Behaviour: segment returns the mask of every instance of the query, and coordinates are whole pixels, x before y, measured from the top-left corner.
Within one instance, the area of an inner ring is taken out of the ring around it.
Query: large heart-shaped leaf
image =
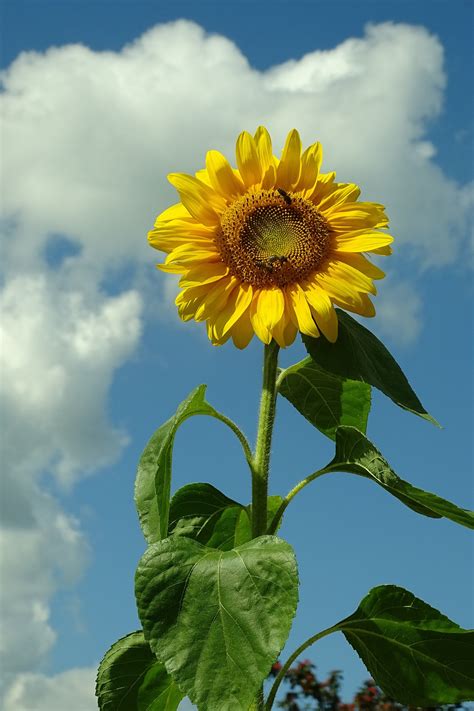
[[[362,601],[355,613],[336,625],[360,656],[375,680],[385,693],[401,703],[413,706],[430,706],[474,700],[474,631],[464,630],[439,612],[400,587],[388,585],[374,588]]]
[[[339,333],[335,343],[330,343],[323,336],[317,339],[307,336],[302,337],[307,350],[313,360],[326,370],[344,378],[366,382],[377,388],[401,407],[437,424],[435,420],[429,415],[414,392],[399,365],[383,344],[367,329],[346,313],[336,308],[339,322]]]
[[[99,667],[96,684],[96,692],[100,711],[176,711],[184,695],[167,672],[163,664],[159,663],[140,630],[125,636],[114,643],[104,656]]]
[[[329,438],[334,439],[337,427],[341,425],[352,425],[365,432],[371,404],[371,388],[367,383],[356,380],[352,380],[333,374],[322,368],[310,357],[309,357],[283,371],[279,386],[279,392],[310,422]]]
[[[337,429],[336,440],[336,453],[334,458],[324,470],[329,471],[342,471],[357,474],[371,479],[416,512],[426,516],[437,518],[444,517],[468,528],[474,529],[474,513],[468,510],[463,509],[448,501],[436,495],[413,486],[397,476],[388,463],[377,449],[363,434],[353,427],[341,427]]]
[[[237,435],[242,444],[246,445],[244,436],[233,423],[207,403],[205,399],[206,385],[200,385],[179,406],[175,414],[156,431],[148,443],[139,462],[135,484],[135,501],[141,526],[145,537],[148,543],[153,543],[165,538],[168,534],[173,445],[177,429],[188,418],[195,415],[208,415],[214,417],[227,424]]]
[[[294,555],[290,545],[275,536],[263,536],[229,551],[210,549],[189,538],[174,536],[148,547],[138,566],[136,577],[137,605],[147,641],[177,683],[198,707],[206,711],[221,711],[228,708],[237,711],[247,711],[287,637],[296,608],[298,579]]]

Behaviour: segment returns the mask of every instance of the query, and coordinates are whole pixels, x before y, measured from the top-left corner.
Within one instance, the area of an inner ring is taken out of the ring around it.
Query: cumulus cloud
[[[410,283],[388,279],[377,300],[377,310],[378,314],[377,325],[380,331],[391,340],[403,345],[410,345],[418,338],[422,325],[422,304],[420,296]]]
[[[76,478],[113,460],[126,442],[126,435],[113,427],[106,417],[106,399],[114,371],[126,360],[136,345],[140,332],[140,297],[134,290],[114,297],[68,289],[42,273],[9,278],[0,296],[2,357],[0,391],[3,402],[1,528],[0,532],[2,593],[1,600],[3,622],[0,649],[0,666],[5,673],[37,668],[57,637],[49,622],[51,600],[59,585],[75,583],[87,559],[87,545],[78,521],[65,512],[56,498],[45,490],[40,476],[48,472],[55,477],[60,487],[69,487]]]
[[[442,48],[438,40],[423,28],[389,23],[368,26],[365,37],[347,40],[332,50],[317,51],[264,72],[255,71],[232,42],[221,36],[209,35],[192,22],[181,21],[153,28],[120,52],[95,52],[80,44],[47,50],[46,54],[23,53],[4,74],[5,170],[9,177],[4,197],[6,215],[20,239],[7,240],[6,249],[7,265],[35,265],[42,255],[47,238],[55,233],[70,235],[83,248],[81,258],[97,269],[121,260],[151,261],[143,236],[157,212],[169,202],[174,192],[164,182],[168,170],[193,170],[202,163],[205,151],[212,146],[232,154],[235,135],[244,127],[251,130],[263,122],[271,128],[279,148],[289,127],[298,126],[306,142],[320,138],[324,143],[327,169],[337,169],[341,178],[362,182],[365,197],[387,203],[399,244],[408,244],[425,264],[447,264],[456,257],[466,228],[466,203],[461,187],[443,173],[434,160],[434,148],[427,137],[427,123],[441,112],[445,82]]]
[[[36,668],[56,637],[49,621],[50,602],[61,577],[74,579],[85,563],[87,546],[79,525],[43,487],[41,477],[46,471],[64,486],[117,457],[127,436],[116,429],[106,413],[107,394],[114,374],[136,348],[142,324],[140,293],[148,291],[153,260],[144,238],[157,213],[174,199],[174,191],[164,182],[167,171],[192,171],[202,165],[206,149],[217,148],[232,156],[236,133],[263,123],[270,128],[278,151],[289,128],[298,127],[306,144],[320,138],[325,147],[325,169],[337,169],[340,179],[361,182],[364,198],[386,203],[399,250],[417,259],[420,266],[450,264],[463,248],[473,191],[447,177],[436,162],[436,149],[426,127],[442,108],[444,86],[443,51],[439,41],[422,28],[389,23],[369,26],[363,38],[347,40],[331,50],[318,51],[260,73],[251,67],[237,47],[225,37],[209,35],[192,22],[182,21],[154,27],[119,52],[95,52],[80,44],[53,48],[43,53],[25,52],[2,74],[3,166],[7,178],[3,195],[2,309],[4,324],[2,393],[6,404],[5,469],[9,481],[4,534],[7,550],[15,541],[22,553],[21,562],[3,555],[12,583],[6,598],[30,643],[30,652],[14,652],[8,660],[18,669]],[[419,322],[420,299],[409,286],[392,281],[378,305],[387,323],[400,325],[400,314],[393,306],[402,298],[405,340],[415,337]],[[51,678],[23,674],[12,688],[17,710],[25,707],[21,696],[37,686],[49,694]],[[125,266],[130,270],[132,286],[112,297],[105,292],[103,283]],[[164,315],[175,286],[172,280],[162,280],[161,307]],[[76,676],[57,675],[55,688],[72,683]],[[71,247],[58,259],[58,241]],[[54,539],[53,553],[46,551]]]
[[[63,711],[67,709],[71,711],[97,711],[97,702],[94,692],[96,668],[77,668],[49,677],[42,674],[27,673],[19,674],[9,689],[4,700],[4,711]]]

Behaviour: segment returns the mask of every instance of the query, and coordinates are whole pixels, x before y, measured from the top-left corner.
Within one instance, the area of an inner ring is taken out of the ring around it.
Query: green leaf
[[[237,546],[252,540],[251,520],[252,510],[252,506],[248,505],[241,513],[237,525],[235,535],[235,545]],[[267,497],[267,530],[270,529],[273,520],[283,501],[283,497],[276,495]],[[282,520],[281,518],[273,533],[276,533],[281,525]]]
[[[135,501],[141,526],[145,537],[148,543],[154,543],[166,537],[168,532],[173,444],[177,429],[185,420],[194,415],[208,415],[223,420],[223,416],[205,401],[206,385],[200,385],[180,404],[175,414],[155,432],[146,447],[139,462],[135,484]]]
[[[234,547],[235,531],[241,512],[245,509],[242,505],[226,496],[212,485],[205,483],[193,483],[183,487],[176,492],[171,501],[169,520],[169,535],[179,535],[186,536],[210,547],[228,550]]]
[[[106,652],[99,667],[96,684],[96,692],[100,711],[176,711],[184,695],[176,685],[172,678],[168,675],[164,666],[160,664],[144,638],[143,632],[137,631],[120,639]]]
[[[283,373],[279,391],[304,417],[329,438],[334,439],[337,427],[341,425],[352,425],[365,433],[371,402],[371,388],[367,383],[332,374],[320,367],[312,358],[308,357],[302,361],[286,369]]]
[[[464,630],[439,612],[400,587],[389,585],[373,588],[362,601],[355,613],[336,625],[357,652],[376,682],[388,696],[393,697],[397,702],[413,706],[434,706],[440,704],[455,703],[474,699],[474,631]]]
[[[321,337],[316,339],[308,336],[302,336],[307,350],[313,360],[326,370],[344,378],[366,382],[377,388],[399,406],[432,422],[439,425],[427,412],[416,395],[398,364],[383,344],[367,329],[342,310],[336,309],[339,322],[339,331],[337,340],[334,344]]]
[[[136,593],[138,609],[147,641],[177,683],[198,707],[207,711],[220,711],[231,708],[235,711],[247,711],[268,671],[285,643],[296,608],[298,579],[294,554],[289,544],[273,536],[260,537],[230,551],[220,551],[207,548],[189,538],[173,536],[149,547],[139,563],[136,575]]]
[[[474,513],[468,510],[463,509],[448,501],[436,495],[413,486],[397,476],[388,463],[377,449],[363,434],[353,427],[339,427],[336,434],[336,453],[334,458],[325,469],[329,471],[342,471],[357,474],[371,479],[416,512],[429,517],[438,518],[444,517],[468,528],[474,529]]]

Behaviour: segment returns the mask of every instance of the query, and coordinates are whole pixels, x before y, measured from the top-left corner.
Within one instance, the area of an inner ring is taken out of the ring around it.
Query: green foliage
[[[178,427],[187,419],[194,415],[209,415],[222,421],[226,419],[205,401],[206,385],[200,385],[179,405],[175,413],[168,421],[158,428],[148,443],[139,462],[135,484],[135,501],[141,526],[145,537],[148,543],[153,543],[165,538],[168,534],[173,444]]]
[[[308,336],[302,337],[307,350],[313,360],[327,371],[344,378],[366,382],[377,388],[399,406],[436,424],[435,420],[428,414],[413,390],[397,362],[382,343],[367,329],[342,310],[336,309],[339,322],[339,333],[336,343],[331,343],[323,337],[315,339]]]
[[[435,518],[445,517],[458,524],[474,529],[474,513],[458,507],[454,504],[436,495],[413,486],[397,476],[385,459],[372,443],[360,432],[352,427],[340,427],[337,432],[336,439],[336,453],[334,458],[325,469],[329,471],[343,471],[360,475],[369,478],[377,483],[390,493],[419,514]]]
[[[373,588],[362,601],[355,613],[336,625],[360,656],[372,676],[385,693],[399,702],[416,706],[432,706],[438,704],[453,703],[474,699],[474,631],[465,630],[403,588],[389,585]]]
[[[208,548],[189,538],[173,536],[149,547],[139,563],[136,575],[136,594],[139,613],[147,641],[177,683],[198,707],[207,711],[221,711],[225,708],[247,711],[287,637],[296,608],[298,580],[294,554],[289,544],[273,536],[263,536],[229,551],[220,551]]]
[[[312,358],[309,357],[283,371],[279,388],[280,394],[290,401],[301,414],[324,434],[334,440],[339,425],[352,425],[365,433],[371,402],[371,387],[366,383],[332,374],[320,367]]]
[[[235,544],[235,535],[239,520],[244,508],[241,504],[230,499],[212,485],[205,483],[193,483],[185,486],[178,490],[171,500],[169,522],[169,535],[184,535],[210,547],[225,550],[233,548]]]
[[[118,641],[106,654],[99,668],[96,690],[101,711],[174,711],[186,693],[201,711],[262,711],[258,693],[271,667],[278,676],[264,708],[270,709],[280,681],[293,671],[290,666],[302,649],[333,631],[342,631],[384,691],[403,703],[418,705],[452,704],[474,697],[474,636],[408,592],[390,585],[372,589],[354,614],[305,642],[278,672],[273,664],[286,640],[296,608],[298,593],[298,575],[292,547],[276,536],[266,535],[252,539],[252,531],[265,531],[265,499],[267,507],[267,532],[276,532],[286,506],[306,484],[327,472],[343,471],[369,478],[416,512],[434,518],[444,517],[474,529],[474,514],[400,479],[365,434],[371,403],[371,385],[379,389],[401,407],[433,422],[390,353],[372,333],[339,310],[339,337],[335,343],[303,336],[309,357],[283,371],[276,384],[278,346],[274,342],[265,348],[262,404],[254,455],[239,428],[205,401],[206,386],[200,385],[180,404],[174,415],[153,434],[138,465],[135,495],[140,524],[149,546],[138,565],[135,583],[138,611],[144,629]],[[170,501],[174,438],[180,425],[193,415],[208,415],[225,422],[240,440],[253,477],[252,503],[246,506],[230,498],[209,483],[191,483],[178,490]],[[335,456],[328,465],[305,478],[285,497],[268,495],[267,477],[277,390],[317,429],[335,441]],[[293,670],[304,694],[323,700],[328,688],[304,665]],[[331,683],[337,692],[338,676]]]
[[[100,664],[97,676],[96,691],[100,711],[176,711],[184,695],[167,673],[163,665],[159,663],[144,638],[143,632],[137,631],[117,640],[105,654]]]

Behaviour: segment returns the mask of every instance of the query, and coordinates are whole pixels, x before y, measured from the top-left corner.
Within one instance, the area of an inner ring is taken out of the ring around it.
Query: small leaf
[[[416,512],[426,516],[437,518],[444,517],[468,528],[474,529],[474,513],[468,510],[463,509],[448,501],[436,495],[413,486],[397,476],[388,463],[377,449],[363,434],[353,427],[339,427],[336,434],[336,453],[334,458],[325,469],[329,471],[342,471],[357,474],[371,479]]]
[[[228,550],[234,547],[235,531],[239,517],[244,508],[241,504],[227,497],[212,485],[205,483],[193,483],[183,487],[176,492],[171,501],[169,520],[169,535],[184,535],[210,547]]]
[[[279,391],[304,417],[329,438],[334,439],[337,427],[341,425],[352,425],[365,433],[371,402],[371,388],[367,383],[332,374],[320,367],[312,358],[308,357],[302,361],[286,369],[279,387]]]
[[[403,588],[389,585],[373,588],[362,601],[355,613],[336,625],[359,655],[376,682],[386,694],[400,703],[413,706],[434,706],[440,704],[456,703],[474,699],[474,631],[465,630]]]
[[[308,336],[302,336],[307,350],[313,360],[326,370],[344,378],[366,382],[377,388],[399,406],[432,422],[439,425],[425,410],[398,364],[380,340],[375,337],[371,332],[346,313],[336,308],[339,322],[339,333],[335,343],[331,343],[322,337],[316,339]]]
[[[96,692],[100,711],[176,711],[184,695],[179,689],[152,652],[141,631],[137,631],[117,640],[106,653],[99,667],[96,685]]]
[[[136,594],[139,614],[143,624],[146,639],[175,681],[198,707],[207,711],[220,711],[231,708],[236,711],[247,711],[287,637],[296,608],[298,579],[293,551],[287,543],[273,536],[263,536],[230,551],[220,551],[207,548],[189,538],[173,536],[149,547],[140,561],[136,575]]]
[[[194,415],[207,415],[222,419],[221,415],[205,401],[206,385],[201,385],[194,390],[179,406],[175,414],[156,431],[148,443],[139,462],[135,484],[135,501],[141,526],[145,537],[148,543],[154,543],[168,536],[168,523],[169,515],[173,444],[177,429],[186,419]]]

